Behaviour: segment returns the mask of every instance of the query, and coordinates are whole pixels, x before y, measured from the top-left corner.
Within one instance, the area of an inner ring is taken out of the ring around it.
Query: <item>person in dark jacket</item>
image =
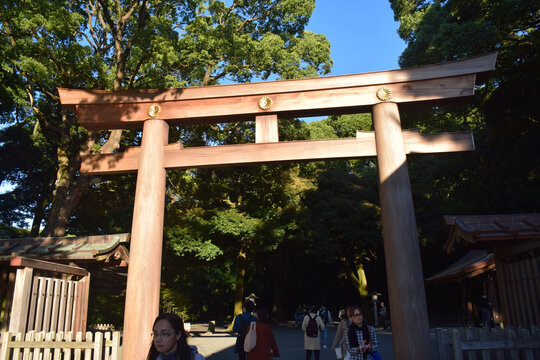
[[[481,298],[478,304],[478,307],[482,323],[482,327],[486,328],[490,328],[491,312],[491,304],[488,299],[486,294],[484,293]]]
[[[244,343],[245,337],[249,327],[250,323],[257,320],[252,314],[255,306],[251,300],[245,300],[243,304],[242,313],[235,318],[233,326],[233,332],[237,334],[237,338],[235,347],[234,352],[238,354],[239,360],[246,360],[246,354],[244,350]]]

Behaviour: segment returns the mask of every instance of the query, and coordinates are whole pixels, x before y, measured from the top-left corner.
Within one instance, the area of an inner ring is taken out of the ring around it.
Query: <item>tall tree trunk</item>
[[[243,249],[240,249],[237,258],[237,263],[236,282],[234,304],[234,316],[242,313],[242,305],[244,298],[244,279],[246,271],[247,256]]]
[[[51,210],[46,227],[45,227],[40,236],[50,236],[57,237],[66,235],[66,230],[71,213],[79,201],[90,182],[90,177],[80,174],[75,180],[74,176],[75,169],[78,169],[80,165],[80,159],[76,164],[70,164],[67,153],[64,148],[59,148],[58,153],[58,157],[60,166],[57,175],[56,187],[54,192]]]
[[[347,274],[347,278],[353,287],[357,290],[361,297],[365,297],[368,296],[367,280],[364,269],[362,264],[354,264],[354,269],[348,264],[346,264]]]
[[[48,203],[48,198],[47,200],[45,196],[38,196],[38,200],[36,202],[36,206],[33,219],[30,233],[30,237],[35,237],[39,236],[40,226],[45,214],[44,213],[45,208]]]
[[[90,183],[91,177],[81,174],[76,177],[82,159],[78,153],[74,159],[70,159],[66,147],[58,148],[58,159],[59,167],[57,174],[56,186],[53,195],[51,211],[46,226],[41,233],[41,236],[65,236],[66,230],[71,213],[78,204],[80,199]],[[112,153],[119,147],[122,130],[111,130],[108,141],[100,148],[99,153],[104,154]],[[93,133],[91,133],[82,151],[88,153],[94,144]]]
[[[281,246],[277,248],[274,264],[275,271],[274,272],[274,285],[273,283],[274,291],[273,307],[272,312],[274,317],[276,321],[287,321],[287,316],[284,310],[285,306],[285,300],[284,285],[281,279],[285,279],[285,262],[284,251]]]
[[[68,196],[68,191],[72,178],[70,168],[70,161],[66,147],[65,146],[57,148],[57,155],[59,166],[58,168],[55,189],[53,193],[52,207],[47,224],[41,234],[43,236],[64,236],[67,223],[66,215],[69,216],[65,211],[65,207]]]

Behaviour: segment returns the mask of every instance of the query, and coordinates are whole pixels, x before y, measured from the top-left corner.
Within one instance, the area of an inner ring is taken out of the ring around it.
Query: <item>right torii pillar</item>
[[[399,341],[394,341],[394,354],[403,354],[406,359],[430,359],[429,323],[427,310],[415,216],[399,113],[397,104],[387,102],[374,105],[372,115],[375,132],[379,178],[379,190],[389,297],[390,309],[400,309],[400,311],[392,311],[392,330],[400,334]]]

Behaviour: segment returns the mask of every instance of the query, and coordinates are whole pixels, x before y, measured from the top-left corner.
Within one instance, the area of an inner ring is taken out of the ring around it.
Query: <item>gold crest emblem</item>
[[[392,98],[392,92],[389,88],[385,87],[382,87],[378,89],[376,93],[377,98],[382,101],[386,101]]]
[[[161,110],[160,106],[157,104],[153,104],[149,106],[147,112],[148,116],[154,118],[158,116]]]
[[[263,110],[267,110],[272,106],[273,102],[271,98],[267,96],[264,96],[259,99],[258,104],[259,108]]]

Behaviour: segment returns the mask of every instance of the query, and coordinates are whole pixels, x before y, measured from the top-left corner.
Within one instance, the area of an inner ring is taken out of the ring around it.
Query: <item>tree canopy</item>
[[[442,242],[447,238],[447,230],[442,225],[441,214],[492,214],[538,212],[540,201],[540,148],[536,143],[540,136],[540,106],[537,101],[540,76],[540,8],[537,3],[523,0],[500,1],[496,2],[479,0],[417,1],[399,0],[390,1],[396,20],[400,22],[399,34],[408,45],[400,58],[400,66],[405,67],[465,58],[493,51],[498,51],[496,69],[485,85],[477,88],[473,101],[467,105],[456,105],[433,108],[420,112],[403,112],[404,123],[409,127],[417,126],[426,131],[472,130],[475,137],[476,151],[458,156],[437,156],[410,160],[410,170],[420,234],[424,244],[433,244],[425,249],[424,266],[427,276],[439,270],[449,261],[439,262]]]
[[[109,153],[138,140],[137,134],[122,135],[122,129],[109,132],[89,132],[77,125],[76,119],[60,107],[56,87],[115,90],[141,88],[161,88],[200,85],[216,85],[223,82],[245,82],[253,79],[306,77],[327,73],[332,63],[329,56],[330,45],[325,36],[303,30],[315,6],[314,0],[252,1],[235,1],[229,3],[213,0],[198,0],[157,2],[144,0],[125,2],[109,0],[67,1],[34,0],[21,2],[3,2],[0,18],[0,51],[2,55],[1,77],[2,121],[5,126],[27,127],[28,141],[34,148],[41,142],[49,150],[42,152],[43,164],[48,166],[47,177],[40,180],[48,190],[41,198],[26,193],[26,201],[4,207],[6,213],[21,212],[27,218],[34,218],[34,235],[47,217],[42,235],[63,235],[69,226],[70,216],[92,179],[78,173],[81,152]],[[9,167],[3,180],[14,178],[19,170]],[[204,136],[191,141],[204,142]],[[199,131],[187,135],[201,136]]]

